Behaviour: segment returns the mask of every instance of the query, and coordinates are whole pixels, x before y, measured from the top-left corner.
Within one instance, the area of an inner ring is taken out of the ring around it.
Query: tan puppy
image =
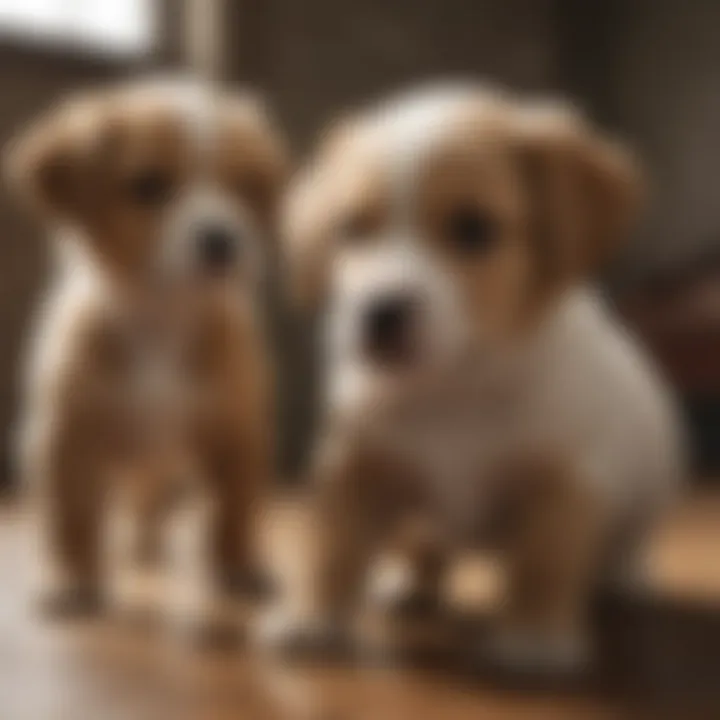
[[[313,302],[324,302],[325,428],[317,462],[319,538],[313,587],[303,607],[287,608],[264,629],[278,642],[337,632],[350,618],[369,562],[407,513],[420,513],[436,539],[417,555],[418,581],[436,586],[442,575],[444,550],[469,546],[485,538],[501,512],[506,513],[502,537],[507,569],[507,594],[492,646],[502,661],[524,664],[572,664],[585,656],[585,611],[591,586],[606,573],[634,572],[638,542],[670,495],[681,472],[681,451],[672,405],[648,361],[607,312],[587,279],[618,247],[634,214],[638,193],[637,172],[625,152],[564,105],[527,101],[473,86],[433,89],[401,96],[348,121],[332,132],[291,193],[287,220],[288,256],[298,293]]]
[[[271,383],[258,297],[275,202],[283,170],[282,148],[260,105],[253,98],[229,95],[186,79],[156,79],[121,85],[67,101],[39,121],[9,149],[9,178],[49,225],[60,268],[40,314],[29,363],[27,394],[20,437],[22,472],[41,483],[48,504],[47,527],[57,573],[49,599],[52,609],[65,612],[95,607],[100,595],[103,518],[111,473],[128,475],[140,523],[137,552],[145,556],[156,554],[157,526],[172,484],[183,472],[202,476],[214,501],[210,543],[216,578],[225,587],[242,587],[253,581],[252,519],[262,491],[272,472]]]

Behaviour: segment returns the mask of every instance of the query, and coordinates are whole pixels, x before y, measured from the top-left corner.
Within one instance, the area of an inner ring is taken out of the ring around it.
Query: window
[[[36,43],[64,46],[74,46],[108,54],[121,55],[144,54],[153,48],[155,34],[155,0],[0,0],[0,35],[19,37]]]

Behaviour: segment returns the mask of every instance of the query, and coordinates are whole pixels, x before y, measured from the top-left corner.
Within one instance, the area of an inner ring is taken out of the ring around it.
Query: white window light
[[[156,32],[156,0],[0,0],[0,35],[5,34],[42,44],[78,47],[115,55],[130,55],[146,53],[153,48]]]

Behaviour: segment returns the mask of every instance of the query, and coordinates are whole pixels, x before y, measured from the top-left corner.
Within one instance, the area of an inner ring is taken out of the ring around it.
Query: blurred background
[[[630,140],[645,162],[651,182],[651,201],[632,246],[608,271],[606,279],[620,309],[648,340],[684,399],[691,422],[699,475],[708,478],[720,463],[720,204],[718,197],[720,86],[720,3],[707,0],[345,0],[0,0],[0,143],[4,144],[24,122],[73,89],[100,84],[148,68],[194,68],[227,81],[261,88],[290,136],[296,159],[301,158],[326,119],[409,82],[448,76],[481,77],[520,89],[558,92],[576,98],[594,118]],[[45,276],[45,244],[38,228],[14,209],[2,190],[0,197],[3,261],[0,265],[0,438],[7,438],[16,409],[18,359],[27,320]],[[311,371],[308,334],[288,319],[278,322],[278,337],[286,370],[282,412],[285,429],[281,461],[288,477],[300,469],[312,428],[312,388],[293,381]],[[7,442],[1,442],[0,466],[8,468]],[[0,471],[0,485],[8,487],[10,474]]]
[[[701,492],[673,526],[662,548],[672,578],[665,595],[701,599],[670,617],[649,611],[634,619],[645,643],[635,651],[633,672],[659,697],[670,686],[720,687],[719,551],[720,505],[716,479],[720,477],[720,4],[717,0],[0,0],[0,144],[4,144],[31,118],[74,89],[99,85],[149,69],[192,69],[218,79],[261,89],[290,138],[296,161],[301,160],[326,119],[410,82],[454,76],[482,78],[521,90],[546,91],[572,96],[599,122],[630,141],[646,164],[651,189],[649,206],[626,253],[608,268],[603,280],[620,313],[643,336],[676,387],[686,409],[694,452],[694,479]],[[388,681],[372,677],[272,675],[273,706],[264,704],[266,676],[243,654],[222,665],[159,655],[155,645],[133,655],[118,638],[48,636],[35,624],[13,620],[26,611],[26,601],[0,591],[0,716],[43,720],[57,699],[72,697],[70,717],[270,718],[476,717],[481,707],[493,717],[634,717],[585,699],[565,701],[486,694],[472,700],[452,686],[397,676]],[[48,274],[46,243],[40,228],[18,210],[0,188],[0,491],[12,491],[8,439],[17,407],[17,380],[27,323]],[[281,461],[285,477],[294,478],[302,468],[313,427],[312,337],[292,314],[275,309],[275,326],[282,367],[281,415],[283,426]],[[0,575],[16,578],[19,536],[13,513],[0,510]],[[139,691],[163,706],[163,711],[123,714]],[[37,695],[46,712],[27,714],[27,688],[48,684],[52,692]],[[309,684],[330,700],[303,714]],[[6,714],[10,697],[23,712]],[[200,705],[184,706],[181,690]],[[216,714],[200,709],[223,706]],[[714,616],[707,619],[708,596]],[[102,704],[112,691],[113,705]]]

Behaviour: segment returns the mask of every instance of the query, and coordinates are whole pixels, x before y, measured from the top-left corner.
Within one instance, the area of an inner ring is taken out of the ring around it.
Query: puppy
[[[272,474],[273,435],[271,381],[258,299],[275,204],[283,173],[283,148],[261,105],[251,97],[231,95],[188,79],[164,78],[123,84],[68,100],[34,125],[9,148],[7,169],[12,184],[49,226],[60,267],[42,308],[32,342],[20,438],[21,472],[42,486],[54,575],[47,608],[63,613],[95,608],[102,596],[102,532],[111,477],[125,476],[138,519],[138,553],[146,557],[157,554],[158,526],[174,483],[183,472],[202,478],[214,504],[209,543],[217,587],[245,589],[256,579],[252,523],[262,492]]]
[[[682,450],[672,403],[651,364],[610,314],[588,279],[618,248],[631,222],[639,196],[638,173],[629,155],[567,106],[470,86],[433,88],[403,95],[350,119],[333,130],[291,192],[287,214],[287,255],[297,297],[324,308],[322,328],[325,369],[324,426],[316,464],[318,541],[313,553],[314,579],[308,597],[264,628],[277,643],[331,634],[347,626],[370,561],[405,518],[414,513],[430,529],[414,554],[417,581],[437,589],[448,551],[483,542],[497,525],[508,579],[491,646],[497,660],[524,665],[573,664],[587,655],[585,618],[590,590],[606,575],[633,575],[642,537],[674,491],[682,469]]]

